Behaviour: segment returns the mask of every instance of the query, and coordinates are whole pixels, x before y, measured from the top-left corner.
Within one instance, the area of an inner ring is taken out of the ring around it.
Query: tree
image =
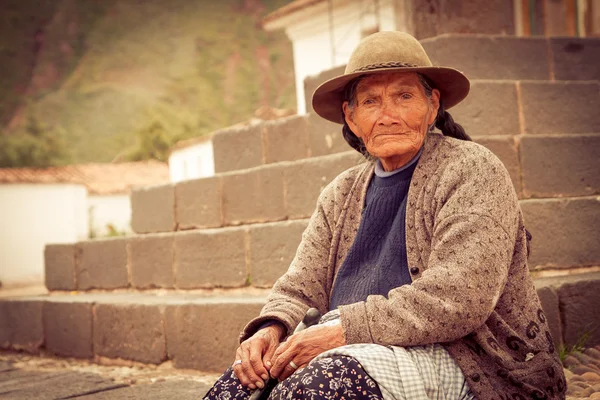
[[[38,119],[34,116],[30,116],[24,128],[16,132],[10,133],[4,133],[0,132],[0,167],[16,168],[17,167],[47,167],[67,164],[70,160],[70,153],[66,144],[64,130],[57,128],[49,128],[40,123]]]
[[[146,126],[138,130],[136,134],[137,143],[135,148],[127,153],[124,158],[130,161],[140,161],[150,159],[154,159],[165,162],[168,160],[169,151],[170,147],[174,144],[175,140],[167,131],[162,123],[158,120],[154,120]]]

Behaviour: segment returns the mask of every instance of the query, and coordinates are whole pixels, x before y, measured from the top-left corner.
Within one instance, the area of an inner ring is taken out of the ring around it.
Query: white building
[[[194,138],[179,142],[172,148],[168,161],[169,167],[170,180],[174,183],[187,180],[213,176],[215,174],[214,169],[214,163],[213,148],[211,136],[204,136],[202,137]]]
[[[5,286],[17,284],[38,284],[43,282],[43,252],[46,243],[71,243],[88,238],[87,190],[83,184],[59,183],[24,183],[0,184],[0,263],[0,281]]]
[[[304,86],[304,78],[332,68],[345,65],[348,61],[351,53],[362,38],[378,31],[405,30],[405,23],[396,11],[402,1],[398,0],[297,0],[266,16],[263,20],[263,26],[266,31],[284,30],[292,42],[294,61],[298,115],[306,113]]]
[[[136,163],[75,165],[44,169],[24,168],[0,168],[0,282],[6,286],[26,284],[42,284],[44,277],[44,247],[50,243],[73,243],[93,237],[106,236],[112,232],[120,234],[131,233],[130,221],[131,213],[129,194],[132,186],[165,183],[169,181],[167,164],[149,161]]]

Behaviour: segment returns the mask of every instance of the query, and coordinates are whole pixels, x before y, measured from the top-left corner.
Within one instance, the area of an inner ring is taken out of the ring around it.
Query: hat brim
[[[326,119],[333,122],[343,124],[344,120],[342,114],[343,93],[346,85],[352,80],[360,76],[369,75],[376,73],[396,71],[399,72],[416,72],[425,76],[431,80],[434,85],[440,92],[440,97],[443,102],[444,108],[448,109],[458,104],[468,95],[470,88],[470,81],[465,75],[456,69],[445,67],[435,67],[405,67],[381,68],[347,74],[333,78],[325,82],[318,87],[313,94],[312,99],[312,104],[313,108],[317,114]]]

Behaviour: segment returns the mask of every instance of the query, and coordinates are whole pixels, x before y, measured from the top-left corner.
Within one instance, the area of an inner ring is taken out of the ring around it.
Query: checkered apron
[[[446,350],[439,344],[409,347],[385,346],[373,344],[356,344],[340,347],[320,354],[316,359],[323,358],[334,355],[344,355],[353,357],[358,360],[367,373],[377,382],[385,400],[470,400],[475,398],[470,389],[460,368]]]

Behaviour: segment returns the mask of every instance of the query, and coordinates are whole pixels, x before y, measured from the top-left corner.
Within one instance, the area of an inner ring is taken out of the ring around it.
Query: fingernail
[[[256,387],[257,386],[262,389],[264,386],[263,382],[261,381],[257,381],[256,383]]]
[[[267,361],[266,364],[266,366],[270,368],[272,365],[270,361]]]
[[[266,374],[262,374],[261,377],[263,380],[267,380],[268,379],[268,375]]]
[[[255,390],[256,388],[257,387],[253,384],[250,384],[249,387],[250,389]]]

